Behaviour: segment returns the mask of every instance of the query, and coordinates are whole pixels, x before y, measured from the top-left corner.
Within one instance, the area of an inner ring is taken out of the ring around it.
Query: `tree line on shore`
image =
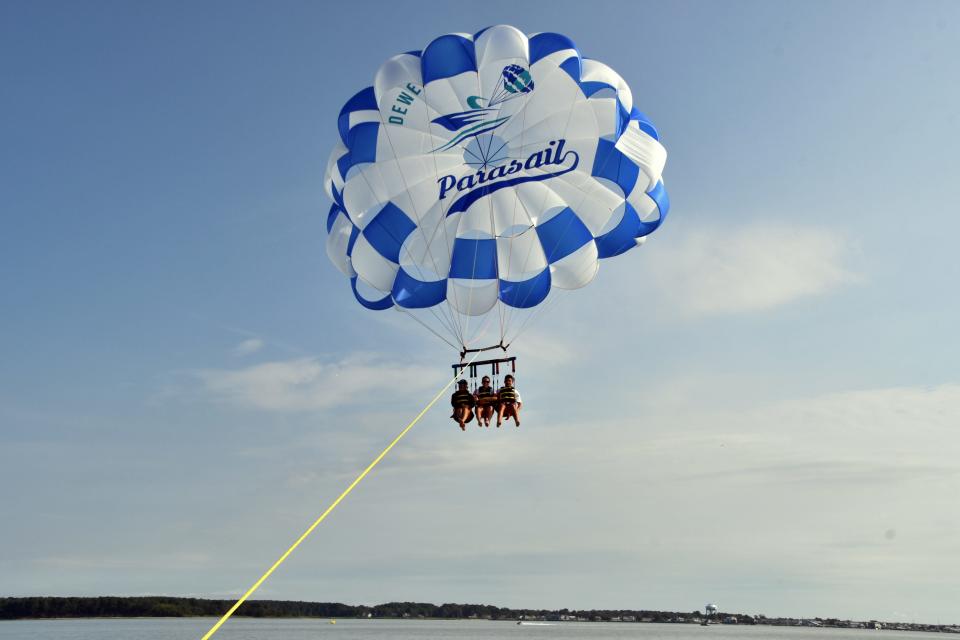
[[[253,617],[381,618],[500,619],[513,619],[555,616],[575,616],[591,620],[597,619],[606,620],[627,616],[644,617],[657,621],[671,621],[680,616],[696,616],[697,612],[684,614],[667,612],[620,610],[598,610],[582,611],[503,608],[489,605],[448,603],[437,605],[429,603],[395,602],[371,606],[334,603],[263,600],[249,600],[240,607],[235,615]],[[221,616],[235,601],[157,596],[133,597],[108,597],[0,597],[0,619],[115,617],[162,617]]]
[[[675,612],[640,610],[576,610],[516,609],[477,604],[391,602],[372,606],[300,601],[247,600],[234,615],[261,618],[404,618],[526,620],[567,620],[678,623],[700,622],[706,616],[699,612]],[[219,600],[162,596],[108,597],[0,597],[0,620],[57,618],[152,617],[220,617],[234,604],[234,600]],[[753,615],[721,613],[710,615],[711,622],[729,624],[756,624],[782,626],[817,626],[851,628],[883,628],[904,630],[960,633],[960,625],[901,623],[855,622],[831,618],[823,619],[769,618],[761,614]]]

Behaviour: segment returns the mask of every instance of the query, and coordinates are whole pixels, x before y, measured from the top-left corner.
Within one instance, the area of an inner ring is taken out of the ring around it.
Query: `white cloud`
[[[839,485],[867,482],[876,484],[901,483],[927,477],[960,476],[960,466],[955,459],[960,440],[960,384],[946,384],[934,387],[896,387],[839,392],[748,406],[719,407],[686,378],[679,378],[678,389],[685,393],[669,393],[669,382],[635,399],[645,419],[633,428],[642,429],[643,437],[629,437],[607,455],[629,458],[684,450],[692,465],[663,469],[670,477],[715,477],[766,487],[771,481]],[[623,428],[623,421],[602,421],[590,432],[569,427],[579,433],[584,451]],[[738,379],[723,380],[718,377],[702,383],[732,393],[744,384]],[[568,450],[580,457],[579,446],[571,442]]]
[[[463,437],[440,439],[425,439],[412,443],[390,454],[394,469],[407,469],[414,468],[421,471],[428,468],[434,473],[453,472],[463,472],[468,469],[490,470],[518,465],[528,460],[537,453],[528,442],[520,438],[506,439],[512,437],[513,432],[510,428],[498,432],[494,426],[482,430],[473,423],[468,426],[468,433]],[[451,422],[450,430],[457,429]],[[450,407],[444,407],[445,412]]]
[[[955,507],[960,478],[957,454],[960,449],[960,383],[937,386],[882,388],[832,393],[719,410],[689,395],[686,402],[659,403],[657,398],[637,397],[638,418],[554,425],[549,434],[534,424],[524,436],[531,448],[549,451],[549,466],[527,456],[526,466],[541,467],[552,491],[563,500],[540,495],[541,513],[560,508],[559,501],[577,505],[578,516],[589,521],[594,503],[606,529],[589,532],[592,549],[618,549],[641,558],[655,542],[661,556],[686,558],[676,571],[700,564],[700,573],[743,573],[746,580],[754,570],[792,582],[806,580],[823,589],[883,584],[894,590],[916,589],[918,585],[935,585],[960,570],[957,539],[960,523]],[[554,536],[559,545],[573,545],[583,533],[575,528]],[[737,380],[714,382],[735,389]],[[623,537],[623,531],[635,531],[637,538]],[[570,469],[569,478],[556,469]]]
[[[250,338],[241,342],[233,348],[233,353],[238,356],[244,356],[252,354],[260,350],[264,345],[263,339],[255,338]]]
[[[40,566],[47,567],[62,571],[99,570],[141,570],[172,569],[185,569],[201,566],[209,566],[211,559],[209,554],[192,551],[179,551],[147,554],[114,550],[113,553],[101,555],[97,554],[79,555],[81,554],[45,556],[34,559],[34,563]]]
[[[822,294],[860,279],[844,265],[850,250],[849,242],[833,231],[809,227],[755,224],[737,229],[699,229],[669,246],[669,257],[658,262],[659,282],[667,298],[679,304],[684,312],[694,315],[724,314],[759,311],[776,307],[804,297]]]
[[[192,374],[203,383],[205,391],[216,400],[241,407],[272,411],[311,411],[355,404],[380,404],[384,398],[392,399],[440,388],[442,378],[433,369],[419,364],[388,362],[368,354],[358,354],[339,361],[325,361],[314,357],[268,362],[237,369],[209,369],[196,371]]]
[[[570,364],[582,356],[575,344],[564,336],[544,330],[526,332],[513,350],[515,356],[528,358],[537,366],[548,368],[558,367]]]

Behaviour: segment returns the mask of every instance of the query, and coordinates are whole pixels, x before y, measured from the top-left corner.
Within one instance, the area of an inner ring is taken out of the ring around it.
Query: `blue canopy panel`
[[[416,230],[417,226],[402,210],[391,202],[388,202],[370,221],[362,232],[365,238],[380,255],[399,265],[401,246],[408,236]]]
[[[630,120],[637,122],[640,129],[656,140],[659,140],[659,135],[653,124],[647,116],[635,107],[634,106],[630,113]]]
[[[617,256],[635,247],[636,243],[636,238],[640,236],[641,221],[636,211],[630,204],[626,202],[623,218],[612,230],[596,238],[596,243],[598,250],[598,254],[601,259]]]
[[[357,112],[368,111],[379,116],[379,112],[373,86],[364,89],[353,96],[344,106],[341,110],[338,119],[338,131],[344,144],[350,147],[349,132],[351,128],[351,114]]]
[[[348,171],[354,166],[365,163],[371,163],[376,160],[377,140],[380,124],[373,122],[365,122],[355,126],[348,131],[347,138],[347,146],[349,151],[338,160],[337,167],[344,180],[348,179]]]
[[[573,211],[568,207],[535,228],[548,263],[555,263],[570,255],[594,239],[591,233]]]
[[[524,309],[536,306],[545,300],[551,289],[551,280],[549,267],[536,276],[527,280],[516,282],[505,280],[500,280],[499,287],[499,300],[511,307]]]
[[[597,145],[593,167],[591,172],[592,176],[606,179],[616,184],[622,189],[624,196],[631,193],[639,175],[640,168],[615,147],[615,142],[599,139]]]
[[[456,34],[449,34],[438,38],[431,42],[423,51],[421,57],[421,71],[424,85],[432,81],[451,77],[465,72],[477,70],[477,66],[473,43],[471,40]]]
[[[392,298],[398,306],[409,309],[416,309],[432,307],[445,301],[446,297],[447,280],[424,282],[410,275],[402,266],[399,271],[391,293]]]
[[[659,212],[659,218],[654,222],[642,222],[640,236],[644,236],[649,234],[656,230],[666,218],[670,208],[670,202],[668,194],[661,179],[647,194],[654,202]]]
[[[541,60],[554,53],[567,50],[571,50],[576,52],[576,58],[579,59],[580,54],[574,42],[569,38],[561,34],[548,32],[533,35],[529,40],[529,61],[531,66]],[[580,75],[578,71],[574,79],[579,82]]]
[[[358,279],[355,275],[350,281],[351,283],[351,287],[356,299],[361,305],[370,310],[384,310],[392,308],[394,303],[390,295],[388,295],[378,300],[372,300],[365,298],[359,293],[357,283]]]
[[[326,227],[328,234],[329,234],[337,217],[343,210],[335,203],[330,207],[328,214]]]
[[[492,238],[488,239],[477,239],[455,238],[449,275],[450,278],[477,280],[486,280],[497,279],[498,273],[496,240]]]

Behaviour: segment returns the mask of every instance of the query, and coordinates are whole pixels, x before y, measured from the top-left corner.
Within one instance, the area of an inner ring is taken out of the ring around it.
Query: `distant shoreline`
[[[702,624],[706,616],[698,611],[684,612],[615,609],[607,610],[576,610],[516,609],[477,604],[394,602],[370,606],[298,601],[249,600],[240,607],[235,615],[251,618],[382,619],[461,620],[584,622]],[[0,597],[0,620],[44,620],[220,617],[233,604],[234,600],[221,600],[159,596],[39,597]],[[788,618],[720,612],[709,617],[709,624],[789,626],[883,629],[948,633],[960,633],[960,624],[928,624],[876,621],[855,621],[832,618]]]

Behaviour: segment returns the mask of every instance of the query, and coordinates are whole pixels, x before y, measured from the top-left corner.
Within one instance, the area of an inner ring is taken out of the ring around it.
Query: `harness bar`
[[[469,378],[477,378],[477,367],[484,365],[491,365],[491,374],[499,374],[499,365],[502,363],[510,363],[512,373],[516,372],[515,356],[465,363],[453,364],[451,366],[456,376],[462,375],[464,369],[469,368]],[[493,349],[497,347],[492,347],[483,350]],[[483,351],[479,349],[475,351]]]

